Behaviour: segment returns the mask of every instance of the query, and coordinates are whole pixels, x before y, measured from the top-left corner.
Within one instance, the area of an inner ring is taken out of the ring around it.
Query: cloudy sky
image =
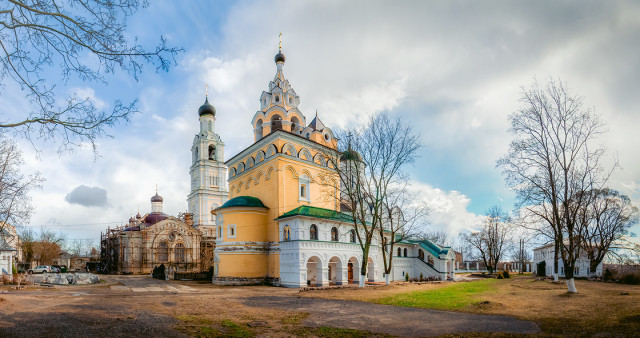
[[[245,2],[179,1],[154,1],[130,19],[127,35],[152,48],[162,34],[168,43],[185,49],[169,73],[157,73],[148,66],[138,82],[116,72],[107,86],[78,82],[71,83],[66,90],[97,98],[108,109],[116,98],[132,99],[139,96],[141,112],[128,123],[109,130],[113,138],[100,139],[97,160],[89,149],[58,155],[56,145],[38,144],[39,155],[22,139],[27,171],[40,171],[47,180],[42,190],[32,192],[35,211],[30,226],[66,231],[69,238],[98,239],[102,229],[125,222],[131,214],[148,212],[156,183],[165,202],[165,212],[174,215],[186,210],[189,185],[190,146],[198,127],[197,110],[204,100],[205,83],[209,85],[209,98],[217,110],[217,130],[225,143],[226,160],[253,142],[251,119],[258,108],[260,95],[274,75],[279,31],[283,33],[283,51],[287,57],[284,72],[301,99],[300,108],[310,121],[315,112],[329,127],[338,128],[359,123],[366,115],[384,110],[403,116],[420,132],[424,146],[411,172],[413,184],[433,208],[431,219],[434,229],[445,229],[452,235],[473,227],[489,206],[498,205],[507,210],[513,209],[513,198],[495,164],[509,145],[508,115],[518,109],[521,86],[529,87],[534,79],[561,78],[576,95],[583,96],[587,106],[594,108],[607,124],[608,133],[599,140],[623,166],[612,177],[610,185],[640,202],[639,112],[640,104],[640,3],[611,1],[382,1],[249,1]]]

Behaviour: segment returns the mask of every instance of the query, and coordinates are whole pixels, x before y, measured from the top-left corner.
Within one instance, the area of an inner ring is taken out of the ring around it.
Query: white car
[[[28,272],[30,274],[37,273],[52,272],[52,267],[47,265],[40,265],[32,269],[29,269]]]

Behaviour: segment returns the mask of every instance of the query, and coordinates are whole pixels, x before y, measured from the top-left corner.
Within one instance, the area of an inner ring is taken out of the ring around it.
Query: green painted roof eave
[[[238,196],[227,201],[220,207],[215,210],[217,210],[234,207],[253,207],[269,209],[261,202],[261,200],[255,197],[249,196]]]
[[[303,216],[315,218],[327,219],[337,221],[353,223],[353,219],[347,214],[333,210],[322,208],[310,206],[300,206],[292,210],[283,214],[274,220],[279,220],[291,217],[299,216]]]

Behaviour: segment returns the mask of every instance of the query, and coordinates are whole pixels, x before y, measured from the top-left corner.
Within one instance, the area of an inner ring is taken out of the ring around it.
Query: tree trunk
[[[386,285],[389,285],[390,283],[390,274],[386,273],[388,274],[385,274],[385,281]]]
[[[365,287],[365,277],[366,277],[365,275],[361,275],[359,280],[359,284],[358,287],[362,287],[361,288]]]
[[[578,292],[575,286],[575,282],[574,278],[569,278],[571,279],[567,279],[566,282],[568,288],[568,292],[571,293],[576,293]]]
[[[556,239],[554,250],[554,261],[553,274],[554,282],[558,282],[558,274],[559,268],[558,264],[559,248],[557,241]]]

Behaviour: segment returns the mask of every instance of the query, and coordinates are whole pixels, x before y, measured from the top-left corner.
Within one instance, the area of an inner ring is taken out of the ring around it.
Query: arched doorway
[[[359,262],[356,257],[351,257],[348,261],[348,282],[351,283],[356,283],[359,281],[360,269]]]
[[[376,281],[375,280],[375,265],[373,260],[369,256],[367,263],[367,281],[372,282]]]
[[[331,284],[339,285],[343,284],[343,269],[342,262],[339,257],[335,256],[329,260],[328,266],[329,270],[328,276],[330,285]]]
[[[322,286],[323,282],[322,277],[322,263],[320,259],[316,256],[311,256],[307,261],[307,285],[314,286]]]

